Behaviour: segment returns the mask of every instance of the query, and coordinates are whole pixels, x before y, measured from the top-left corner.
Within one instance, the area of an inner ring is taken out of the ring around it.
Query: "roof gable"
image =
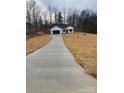
[[[69,27],[66,27],[66,29],[73,29],[75,28],[71,26],[67,26]]]
[[[61,28],[57,26],[55,26],[50,29],[52,30],[57,29],[61,30]]]
[[[61,28],[62,29],[66,29],[68,27],[72,27],[68,24],[54,24],[51,29],[56,26]]]

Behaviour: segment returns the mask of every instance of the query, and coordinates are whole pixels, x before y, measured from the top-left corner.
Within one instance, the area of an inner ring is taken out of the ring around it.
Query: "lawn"
[[[82,33],[80,32],[75,32],[77,33],[69,34],[65,34],[63,35],[65,44],[66,44],[67,48],[71,51],[75,58],[78,63],[83,67],[86,72],[95,77],[97,77],[97,54],[96,45],[97,41],[96,38],[97,40],[97,35],[93,34]]]
[[[45,35],[36,35],[32,37],[26,39],[26,54],[29,54],[38,49],[42,47],[48,43],[51,39],[51,37],[47,34],[43,34]]]

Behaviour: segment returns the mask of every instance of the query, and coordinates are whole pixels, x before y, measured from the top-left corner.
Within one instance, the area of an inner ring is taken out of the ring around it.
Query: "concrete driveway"
[[[74,58],[70,52],[69,52],[64,43],[61,35],[54,35],[53,38],[50,43],[45,46],[46,47],[41,48],[38,50],[27,56],[26,71],[27,72],[26,75],[26,93],[96,93],[96,79],[95,79],[91,76],[87,74],[83,71],[82,67],[75,62]]]

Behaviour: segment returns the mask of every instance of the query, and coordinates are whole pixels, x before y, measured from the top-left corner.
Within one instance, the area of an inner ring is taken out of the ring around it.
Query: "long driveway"
[[[27,56],[26,71],[26,93],[96,93],[96,79],[95,79],[91,76],[85,73],[85,72],[80,65],[79,65],[75,62],[74,58],[70,52],[69,52],[64,43],[61,35],[54,35],[53,38],[50,43],[29,55]]]

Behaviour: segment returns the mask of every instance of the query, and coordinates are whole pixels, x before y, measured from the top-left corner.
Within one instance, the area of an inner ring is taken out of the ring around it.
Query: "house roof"
[[[68,24],[54,24],[54,26],[53,24],[51,28],[54,28],[52,27],[57,26],[63,29],[67,28],[67,27],[71,25]]]
[[[57,27],[59,26],[55,26],[50,29],[52,30],[57,29],[61,30],[63,28]]]
[[[66,29],[73,29],[75,28],[71,26],[67,26],[69,27],[66,27]]]

